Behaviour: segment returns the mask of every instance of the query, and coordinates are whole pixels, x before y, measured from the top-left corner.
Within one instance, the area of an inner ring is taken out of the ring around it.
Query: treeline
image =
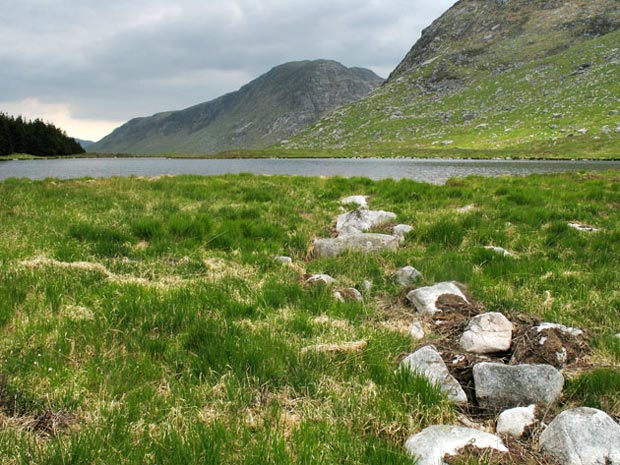
[[[50,123],[46,123],[39,119],[28,121],[19,116],[15,118],[0,112],[0,155],[8,155],[14,153],[24,153],[37,156],[58,156],[84,153],[85,151],[75,139],[68,137],[64,131]]]

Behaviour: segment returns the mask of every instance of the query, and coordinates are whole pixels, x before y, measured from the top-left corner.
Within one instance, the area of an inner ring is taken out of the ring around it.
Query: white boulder
[[[439,297],[448,294],[452,294],[457,296],[468,302],[467,299],[459,287],[453,282],[442,282],[432,286],[419,288],[412,291],[407,294],[407,298],[415,307],[419,313],[424,314],[433,315],[441,310],[436,307],[436,303]]]
[[[425,378],[430,382],[437,385],[441,391],[445,393],[450,400],[461,405],[467,403],[467,397],[463,389],[456,379],[450,374],[445,363],[434,346],[430,345],[421,348],[404,359],[401,363],[400,368],[409,370]]]
[[[457,455],[459,451],[468,446],[472,446],[481,449],[493,449],[502,452],[509,452],[500,438],[494,435],[474,429],[460,426],[438,425],[429,427],[417,434],[410,437],[405,444],[405,448],[410,455],[416,460],[416,465],[444,465],[444,457]]]
[[[509,435],[519,439],[524,435],[526,428],[530,427],[538,422],[536,414],[536,405],[529,405],[531,406],[513,408],[505,411],[500,414],[497,421],[496,429],[496,433],[502,435]]]
[[[552,421],[539,438],[539,444],[541,448],[552,456],[562,465],[620,465],[620,426],[606,413],[593,408],[581,407],[562,412]]]
[[[513,325],[503,314],[495,312],[475,316],[469,323],[467,328],[460,340],[460,346],[468,352],[482,354],[506,351],[511,347]]]

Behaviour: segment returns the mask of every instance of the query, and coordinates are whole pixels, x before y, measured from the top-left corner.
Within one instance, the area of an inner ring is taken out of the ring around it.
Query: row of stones
[[[503,411],[498,418],[496,432],[519,437],[537,421],[537,405],[547,406],[555,402],[562,393],[565,378],[555,367],[545,364],[532,364],[509,365],[493,362],[481,362],[472,366],[476,401],[480,407]],[[620,426],[604,412],[595,409],[578,408],[562,412],[546,427],[539,439],[539,446],[564,465],[588,465],[603,464],[620,465]],[[392,235],[366,233],[371,229],[396,219],[396,214],[389,212],[367,210],[367,196],[352,196],[341,200],[343,204],[356,203],[359,209],[338,216],[336,224],[337,238],[319,239],[314,242],[314,256],[319,257],[333,257],[346,250],[369,252],[387,249],[396,249],[413,228],[408,225],[395,225]],[[467,446],[508,451],[499,437],[476,429],[457,426],[436,425],[428,428],[408,439],[404,447],[416,460],[419,465],[442,465],[445,455],[454,455]],[[464,351],[477,354],[491,354],[507,351],[512,345],[513,325],[502,313],[493,312],[474,316],[461,336],[459,344]],[[467,396],[461,385],[450,373],[441,355],[433,345],[427,345],[406,357],[399,368],[409,370],[437,385],[454,402],[461,405],[469,403]],[[436,305],[439,298],[446,295],[456,296],[467,302],[467,298],[455,282],[445,282],[411,291],[406,297],[420,314],[432,316],[441,311]],[[399,284],[406,286],[414,283],[422,274],[415,268],[408,266],[399,270],[394,277]],[[336,300],[363,300],[362,294],[355,288],[334,290]],[[554,328],[576,337],[582,335],[582,330],[544,322],[536,328],[538,332]],[[308,284],[333,284],[337,281],[326,274],[316,274],[305,279]],[[414,322],[410,332],[415,339],[424,339],[424,332],[420,322]],[[485,247],[505,256],[517,257],[514,253],[499,247]],[[596,228],[570,223],[576,229],[592,232]],[[275,257],[283,263],[289,263],[289,257]],[[557,356],[561,365],[564,353]]]

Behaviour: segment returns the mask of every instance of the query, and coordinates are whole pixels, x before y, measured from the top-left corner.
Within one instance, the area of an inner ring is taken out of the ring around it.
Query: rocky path
[[[412,308],[411,337],[421,343],[420,348],[403,359],[398,369],[410,371],[434,384],[470,418],[464,417],[466,425],[434,425],[412,436],[405,442],[405,448],[418,465],[443,465],[450,457],[472,451],[493,449],[501,454],[509,452],[510,440],[517,439],[544,460],[551,459],[561,465],[620,465],[620,425],[603,411],[584,407],[571,408],[550,419],[557,401],[561,398],[565,381],[562,371],[581,360],[589,351],[586,333],[582,329],[571,328],[551,322],[541,322],[530,316],[485,312],[482,305],[473,303],[464,286],[455,282],[443,282],[411,290],[406,297]],[[368,231],[396,220],[397,216],[392,212],[368,210],[368,196],[357,195],[342,199],[343,204],[357,204],[359,208],[339,215],[336,220],[336,237],[316,240],[314,244],[314,257],[334,257],[345,251],[360,251],[368,253],[397,249],[413,226],[400,224],[392,227],[392,234],[375,234]],[[412,286],[422,275],[411,265],[399,270],[393,277],[401,286]],[[333,296],[339,300],[364,300],[358,289],[334,289]],[[337,280],[327,275],[316,274],[305,277],[305,283],[312,284],[335,285]],[[486,431],[483,424],[475,420],[495,418],[495,431]],[[505,256],[517,258],[515,254],[500,247],[486,247]],[[441,336],[433,345],[424,343],[427,332]],[[597,232],[595,227],[570,224],[586,232]],[[291,263],[287,257],[275,257],[283,263]]]

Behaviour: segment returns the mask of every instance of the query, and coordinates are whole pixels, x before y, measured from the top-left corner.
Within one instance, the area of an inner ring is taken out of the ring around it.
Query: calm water
[[[509,175],[521,176],[535,173],[549,173],[571,171],[620,169],[620,162],[590,161],[542,161],[476,160],[398,159],[261,159],[229,160],[203,160],[148,158],[133,159],[127,158],[101,158],[97,159],[73,159],[6,161],[0,162],[0,180],[11,177],[37,179],[50,177],[63,178],[130,176],[148,176],[186,174],[210,175],[234,173],[276,174],[311,176],[364,176],[372,179],[405,178],[434,183],[444,183],[448,178],[472,175],[492,176]]]

